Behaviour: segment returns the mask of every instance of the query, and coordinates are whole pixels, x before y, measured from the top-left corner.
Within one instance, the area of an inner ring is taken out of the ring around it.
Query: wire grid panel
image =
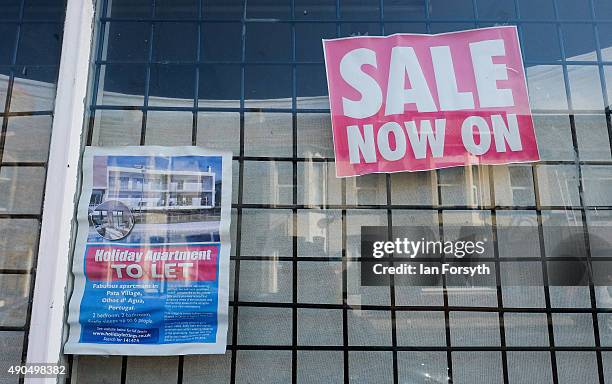
[[[88,145],[197,145],[233,150],[234,158],[230,332],[225,356],[191,356],[174,358],[78,357],[78,382],[155,382],[292,382],[391,383],[432,381],[462,383],[499,382],[601,383],[611,380],[610,291],[604,287],[547,287],[547,257],[555,242],[553,226],[580,226],[588,229],[583,240],[589,263],[596,252],[591,236],[609,236],[612,203],[607,192],[612,174],[611,137],[608,82],[612,73],[612,7],[604,0],[501,1],[358,1],[258,0],[208,1],[204,0],[123,2],[100,0],[89,112],[86,128]],[[387,34],[400,32],[435,33],[502,24],[518,25],[542,160],[537,165],[477,166],[411,174],[373,175],[343,179],[335,178],[321,38]],[[407,286],[363,287],[359,284],[360,226],[377,225],[389,227],[415,223],[429,226],[441,236],[449,225],[460,223],[488,226],[495,240],[496,289],[470,293],[444,288],[426,290]],[[503,273],[518,263],[531,263],[543,285],[521,290],[503,286]],[[534,227],[531,240],[519,252],[503,243],[506,228],[516,222]],[[597,253],[597,261],[610,260]]]

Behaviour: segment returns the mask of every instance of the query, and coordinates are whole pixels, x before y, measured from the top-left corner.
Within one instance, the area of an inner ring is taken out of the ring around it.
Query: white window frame
[[[72,230],[79,172],[79,164],[83,143],[82,137],[89,69],[89,63],[94,33],[94,18],[95,0],[68,0],[63,33],[61,56],[47,171],[38,254],[27,354],[27,363],[58,363],[62,361],[65,326],[66,305],[70,289],[69,281]],[[24,383],[56,383],[59,378],[26,378]]]

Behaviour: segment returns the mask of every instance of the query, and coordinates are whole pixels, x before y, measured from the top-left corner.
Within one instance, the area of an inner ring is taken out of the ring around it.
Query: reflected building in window
[[[210,209],[215,207],[215,176],[210,167],[205,171],[183,171],[150,169],[143,167],[131,167],[107,166],[106,179],[101,183],[95,183],[90,206],[108,200],[119,200],[123,202],[134,211],[152,211]]]

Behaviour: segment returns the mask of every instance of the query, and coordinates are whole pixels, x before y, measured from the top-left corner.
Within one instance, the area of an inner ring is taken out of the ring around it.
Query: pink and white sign
[[[383,37],[368,36],[323,40],[332,119],[337,176],[342,177],[381,172],[418,171],[472,164],[501,164],[538,161],[539,157],[527,92],[525,77],[516,26],[504,26],[432,35],[400,34]]]

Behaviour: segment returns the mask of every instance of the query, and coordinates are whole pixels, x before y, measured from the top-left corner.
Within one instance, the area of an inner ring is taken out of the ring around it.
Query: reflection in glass
[[[292,71],[290,66],[272,65],[250,65],[245,68],[245,107],[275,108],[290,108],[292,105],[291,97],[292,93]]]
[[[574,117],[577,143],[580,159],[585,160],[610,160],[611,156],[609,134],[608,134],[606,118],[604,114],[590,115],[584,115],[576,114]]]
[[[37,250],[39,233],[39,225],[38,220],[28,219],[0,219],[0,269],[9,270],[26,270],[30,268]]]
[[[298,156],[308,158],[330,158],[334,157],[333,140],[332,136],[331,119],[329,113],[301,113],[297,115],[297,142]],[[300,99],[297,103],[300,104]]]
[[[8,162],[46,162],[48,156],[48,152],[51,133],[52,120],[52,116],[22,116],[8,118],[8,123],[4,151],[2,157],[3,161]]]
[[[146,132],[145,145],[191,145],[191,136],[193,121],[193,115],[191,112],[175,111],[170,113],[162,111],[149,111],[147,115]]]
[[[107,24],[108,35],[106,45],[108,48],[106,51],[106,60],[113,61],[130,61],[144,62],[148,58],[151,24],[143,22],[138,23],[130,22],[112,21]],[[115,4],[119,2],[112,2]]]
[[[120,201],[107,200],[93,209],[89,215],[90,222],[99,235],[108,240],[114,241],[122,239],[129,235],[134,226],[135,222],[134,216],[128,207]]]
[[[486,206],[490,206],[489,169],[487,166],[468,166],[464,167],[457,167],[438,170],[439,186],[443,205],[455,205],[475,207]]]
[[[26,316],[29,304],[29,296],[31,277],[30,275],[12,274],[0,274],[0,301],[4,304],[0,306],[0,326],[15,327],[23,327],[26,323]]]
[[[538,181],[539,197],[541,206],[575,206],[580,204],[580,198],[578,188],[578,177],[576,167],[572,165],[539,165],[535,167]]]
[[[142,128],[142,111],[130,110],[125,111],[119,110],[97,110],[95,116],[92,139],[92,145],[104,146],[125,145],[139,145],[140,139]]]
[[[603,108],[603,98],[599,71],[596,66],[568,66],[568,74],[571,92],[571,105],[574,110],[599,110]]]
[[[526,71],[529,93],[529,97],[532,110],[564,110],[568,107],[562,68],[561,66],[545,65],[536,65],[538,66],[527,67]]]
[[[199,96],[198,107],[229,108],[235,108],[240,106],[242,76],[241,75],[241,69],[239,65],[201,65],[199,71]]]
[[[248,186],[243,195],[244,203],[255,204],[267,204],[278,205],[291,204],[293,191],[293,172],[292,163],[287,161],[244,161],[244,168],[243,185]]]
[[[45,169],[41,167],[25,167],[3,166],[0,169],[0,212],[11,214],[40,214],[42,206],[42,201],[43,189],[45,178]]]
[[[254,112],[254,113],[244,113],[244,126],[245,156],[278,157],[292,157],[292,152],[293,138],[292,115],[284,113],[274,113]]]
[[[149,105],[156,106],[172,106],[193,107],[195,91],[195,79],[196,67],[188,65],[160,65],[152,65],[150,69],[149,94]]]
[[[307,162],[298,162],[298,203],[310,206],[327,205],[338,205],[342,204],[341,187],[341,180],[335,177],[335,168],[333,162]]]
[[[297,223],[297,248],[298,256],[326,257],[341,257],[342,239],[336,235],[341,229],[341,216],[340,211],[334,210],[311,210],[298,210]]]

